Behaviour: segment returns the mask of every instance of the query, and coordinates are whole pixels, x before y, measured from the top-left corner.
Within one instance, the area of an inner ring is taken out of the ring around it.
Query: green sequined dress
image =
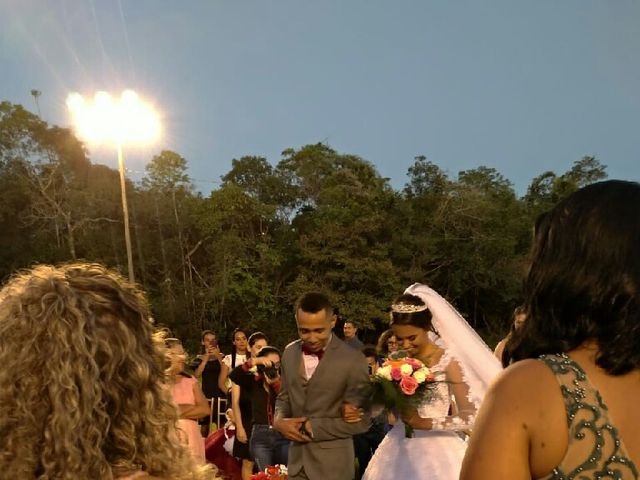
[[[629,457],[617,429],[612,422],[607,407],[598,391],[589,381],[583,369],[564,353],[560,355],[543,355],[539,358],[551,369],[559,382],[566,409],[569,432],[569,443],[566,455],[558,466],[542,480],[582,480],[601,479],[612,480],[636,480],[640,478],[636,467]]]

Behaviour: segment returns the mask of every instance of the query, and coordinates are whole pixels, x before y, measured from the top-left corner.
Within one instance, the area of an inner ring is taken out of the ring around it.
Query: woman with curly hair
[[[12,278],[0,292],[0,470],[3,478],[26,480],[129,479],[144,480],[157,478],[187,480],[214,479],[215,475],[210,467],[195,465],[187,449],[179,443],[177,428],[178,412],[166,387],[165,356],[162,338],[154,335],[147,302],[142,292],[115,273],[97,264],[72,264],[59,267],[40,266]]]

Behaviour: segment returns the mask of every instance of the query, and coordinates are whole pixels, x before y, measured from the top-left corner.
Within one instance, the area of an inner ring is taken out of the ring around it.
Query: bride
[[[501,370],[501,366],[487,346],[459,314],[440,295],[425,285],[413,284],[391,306],[391,326],[401,348],[424,363],[435,376],[436,384],[434,394],[414,412],[406,413],[387,435],[376,451],[364,475],[362,480],[383,480],[394,478],[457,480],[466,448],[465,435],[471,430],[477,409],[492,378]],[[413,438],[405,438],[405,423],[415,429]]]

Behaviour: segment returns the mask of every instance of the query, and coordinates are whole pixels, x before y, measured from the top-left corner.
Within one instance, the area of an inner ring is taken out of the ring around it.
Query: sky
[[[265,156],[275,166],[285,149],[323,141],[341,153],[355,154],[373,163],[394,188],[402,188],[415,157],[423,154],[455,178],[459,171],[484,165],[495,168],[513,183],[518,194],[524,194],[532,178],[548,170],[561,174],[584,155],[593,155],[606,165],[610,177],[640,181],[640,2],[633,0],[415,0],[183,0],[0,0],[0,99],[37,111],[30,89],[40,90],[39,105],[44,120],[61,126],[70,125],[65,100],[71,90],[90,95],[101,89],[117,94],[129,87],[151,101],[162,114],[163,136],[155,146],[124,151],[130,177],[140,179],[147,161],[165,148],[185,156],[196,188],[206,194],[219,185],[221,176],[230,171],[232,159],[247,155]],[[91,161],[116,167],[116,153],[105,147],[90,147]]]

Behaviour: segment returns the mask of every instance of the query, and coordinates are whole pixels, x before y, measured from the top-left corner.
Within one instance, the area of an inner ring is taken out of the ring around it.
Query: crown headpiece
[[[425,311],[428,307],[425,305],[417,305],[402,303],[398,303],[396,304],[392,304],[391,309],[392,313],[415,313]]]

